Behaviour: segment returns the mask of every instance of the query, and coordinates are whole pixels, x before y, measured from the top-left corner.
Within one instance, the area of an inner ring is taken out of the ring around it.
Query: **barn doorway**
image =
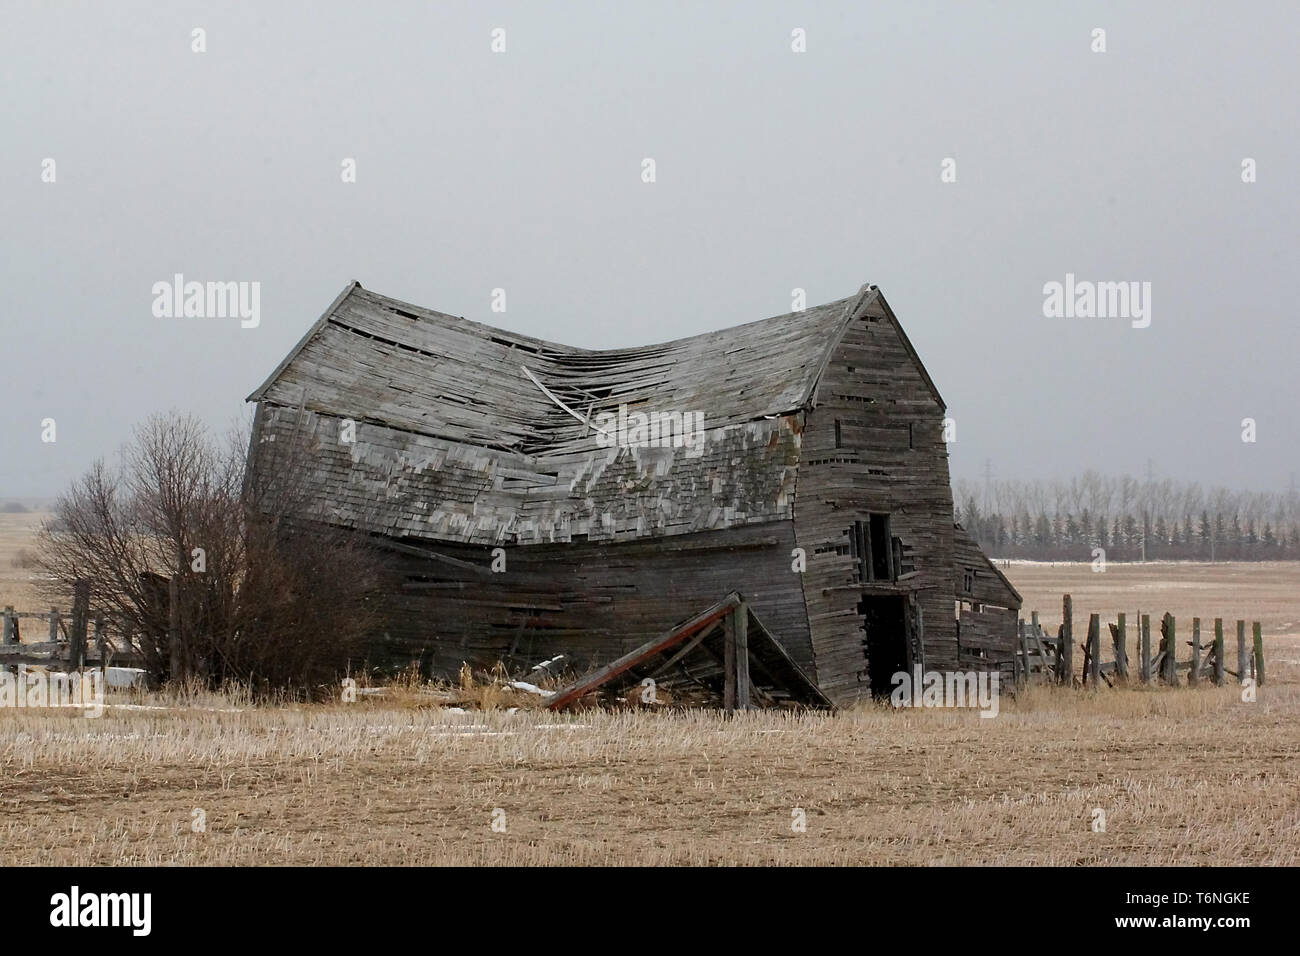
[[[867,657],[867,674],[872,697],[889,697],[895,686],[892,680],[894,674],[909,671],[909,662],[905,598],[901,596],[864,596],[857,609],[862,616],[865,635],[864,650]]]

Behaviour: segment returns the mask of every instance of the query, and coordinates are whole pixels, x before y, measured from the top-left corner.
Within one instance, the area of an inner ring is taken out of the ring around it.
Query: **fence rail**
[[[74,670],[87,666],[138,666],[141,658],[132,641],[132,630],[110,612],[89,609],[88,588],[78,585],[74,592],[74,604],[71,612],[63,612],[56,607],[40,612],[19,611],[9,604],[0,613],[3,619],[3,630],[0,639],[0,666],[34,665]],[[36,628],[47,640],[24,642],[25,633],[24,621],[39,621],[43,623]]]

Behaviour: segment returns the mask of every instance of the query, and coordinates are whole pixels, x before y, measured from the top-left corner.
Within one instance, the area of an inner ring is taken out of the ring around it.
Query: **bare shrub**
[[[261,463],[256,481],[246,474],[245,445],[235,437],[224,443],[214,440],[196,419],[174,415],[149,418],[122,450],[116,469],[99,460],[57,500],[52,518],[39,532],[36,564],[51,577],[55,592],[66,595],[78,578],[90,581],[92,606],[113,612],[133,629],[132,642],[155,679],[178,678],[217,687],[234,681],[260,692],[333,684],[365,647],[375,622],[378,563],[362,535],[292,519],[293,487],[306,450],[286,447]]]

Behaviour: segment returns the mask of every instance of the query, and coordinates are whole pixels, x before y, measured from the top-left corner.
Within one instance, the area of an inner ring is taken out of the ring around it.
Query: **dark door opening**
[[[867,673],[872,697],[888,697],[895,686],[892,679],[895,673],[908,671],[909,663],[905,599],[900,596],[864,596],[857,608],[862,615],[865,634],[864,649],[867,659]]]

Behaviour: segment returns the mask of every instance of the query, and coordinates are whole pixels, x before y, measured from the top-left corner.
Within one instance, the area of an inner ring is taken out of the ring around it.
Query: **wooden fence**
[[[3,631],[0,637],[0,666],[35,665],[76,671],[86,666],[139,666],[140,656],[133,643],[131,628],[121,623],[115,615],[89,608],[89,587],[80,583],[74,590],[73,609],[66,613],[55,607],[43,612],[22,612],[7,604],[2,611]],[[24,641],[33,631],[48,639],[41,641]]]
[[[1202,632],[1202,618],[1191,619],[1188,660],[1178,661],[1178,624],[1173,614],[1165,613],[1158,622],[1158,645],[1152,646],[1151,615],[1138,612],[1133,622],[1137,656],[1135,676],[1128,653],[1129,623],[1126,613],[1118,613],[1116,621],[1106,623],[1113,659],[1102,663],[1102,616],[1091,613],[1086,634],[1076,647],[1073,631],[1073,611],[1071,595],[1063,596],[1062,623],[1054,637],[1045,634],[1034,611],[1030,622],[1018,621],[1019,647],[1016,656],[1016,675],[1019,682],[1037,681],[1081,687],[1130,683],[1131,677],[1144,684],[1182,685],[1181,672],[1186,672],[1186,684],[1191,687],[1205,681],[1222,686],[1229,674],[1240,683],[1252,678],[1258,687],[1266,680],[1261,623],[1250,621],[1250,641],[1247,636],[1247,620],[1236,620],[1236,668],[1228,668],[1224,619],[1214,618],[1212,634]],[[1083,666],[1075,673],[1074,654],[1077,649]]]

